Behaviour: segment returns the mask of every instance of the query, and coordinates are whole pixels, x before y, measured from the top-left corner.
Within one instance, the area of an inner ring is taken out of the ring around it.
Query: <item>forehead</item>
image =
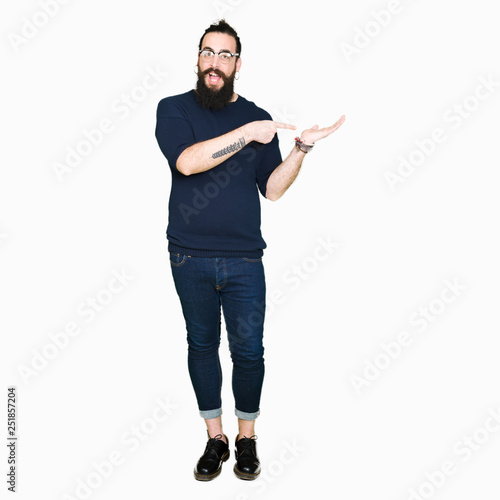
[[[215,51],[218,52],[222,50],[227,50],[233,53],[237,52],[236,51],[236,40],[230,35],[223,33],[212,32],[205,35],[203,40],[201,48],[209,47]]]

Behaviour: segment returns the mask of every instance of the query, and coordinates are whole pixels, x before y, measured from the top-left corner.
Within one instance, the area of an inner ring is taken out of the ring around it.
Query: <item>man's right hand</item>
[[[262,121],[257,121],[251,122],[245,125],[246,133],[251,140],[261,143],[266,144],[270,143],[274,137],[278,129],[285,129],[296,130],[297,127],[293,125],[274,121],[270,120],[264,120]]]
[[[229,158],[247,144],[253,141],[255,141],[265,144],[270,143],[279,128],[296,130],[296,126],[269,120],[251,122],[221,136],[205,141],[194,144],[183,151],[177,160],[176,166],[178,171],[184,175],[190,175],[203,172],[213,168]],[[231,146],[240,146],[231,148]]]

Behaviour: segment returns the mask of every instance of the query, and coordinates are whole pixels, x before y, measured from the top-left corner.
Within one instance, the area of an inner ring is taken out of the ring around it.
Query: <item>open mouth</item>
[[[210,83],[214,84],[218,84],[220,82],[221,78],[220,76],[215,73],[211,72],[208,75]]]

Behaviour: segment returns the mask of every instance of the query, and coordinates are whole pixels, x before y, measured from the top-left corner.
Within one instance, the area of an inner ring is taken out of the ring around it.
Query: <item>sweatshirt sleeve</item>
[[[157,118],[155,134],[157,141],[162,152],[167,159],[171,169],[177,171],[177,160],[183,151],[196,142],[191,125],[189,121],[181,109],[172,98],[165,98],[159,102],[157,110]]]

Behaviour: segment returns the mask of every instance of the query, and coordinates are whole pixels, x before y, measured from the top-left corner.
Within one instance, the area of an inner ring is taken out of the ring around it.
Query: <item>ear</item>
[[[240,70],[242,63],[242,59],[240,57],[237,59],[236,66],[236,71],[240,71]]]

